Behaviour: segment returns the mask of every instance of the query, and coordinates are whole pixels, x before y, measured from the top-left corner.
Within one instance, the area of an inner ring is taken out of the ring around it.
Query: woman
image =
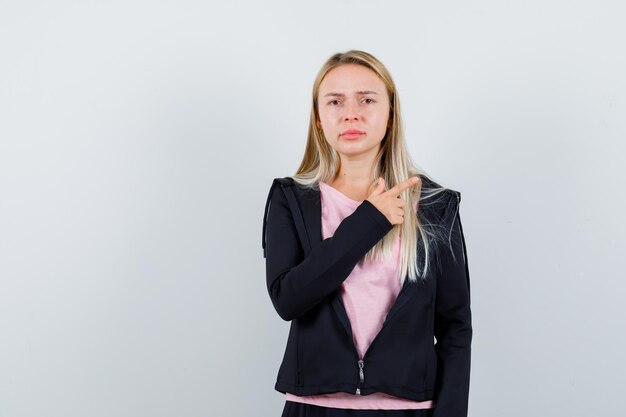
[[[263,240],[268,292],[278,315],[291,324],[287,345],[274,388],[287,396],[282,417],[410,416],[461,417],[467,415],[470,370],[471,320],[469,275],[464,237],[459,214],[460,192],[440,186],[410,161],[403,135],[398,94],[388,70],[375,57],[363,51],[354,50],[330,56],[315,79],[308,139],[303,160],[294,177],[276,178],[269,191],[263,225]]]

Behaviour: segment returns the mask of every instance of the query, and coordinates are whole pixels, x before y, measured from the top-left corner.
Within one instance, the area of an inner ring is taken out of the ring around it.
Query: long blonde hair
[[[419,198],[418,212],[423,204],[436,200],[435,196],[447,189],[439,186],[428,175],[411,160],[406,147],[401,116],[399,97],[393,80],[388,70],[380,61],[370,54],[359,50],[351,50],[346,52],[333,54],[323,65],[314,81],[312,93],[312,103],[306,147],[302,161],[294,176],[290,176],[296,183],[319,191],[319,180],[330,184],[339,172],[341,164],[340,156],[326,141],[322,128],[317,126],[316,122],[319,118],[318,105],[318,96],[320,84],[328,72],[343,64],[356,64],[361,65],[375,72],[384,83],[389,96],[391,125],[387,130],[375,160],[371,176],[372,183],[382,176],[388,189],[412,176],[420,176],[422,180],[421,195],[416,197],[416,187],[404,191],[401,196],[405,203],[404,223],[395,226],[365,255],[365,259],[371,260],[389,256],[396,238],[401,236],[400,271],[399,279],[402,286],[408,273],[409,281],[416,282],[418,277],[425,280],[430,267],[430,254],[432,243],[437,241],[439,228],[435,225],[423,224],[413,209],[416,198]],[[433,185],[425,188],[424,177],[428,178]],[[422,269],[418,264],[418,257],[422,259]]]

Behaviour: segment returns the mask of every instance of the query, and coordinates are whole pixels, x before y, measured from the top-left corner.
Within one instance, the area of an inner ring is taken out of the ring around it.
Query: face
[[[384,83],[375,72],[361,65],[353,64],[345,64],[335,68],[326,74],[320,85],[318,96],[318,105],[319,119],[316,124],[322,128],[325,137],[330,146],[343,156],[352,157],[376,154],[391,122],[389,118],[390,104],[386,88]]]

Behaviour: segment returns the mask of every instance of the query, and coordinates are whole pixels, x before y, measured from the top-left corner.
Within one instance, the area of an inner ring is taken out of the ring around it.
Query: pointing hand
[[[384,192],[385,184],[384,179],[381,177],[374,189],[367,198],[367,200],[386,216],[389,221],[394,225],[403,223],[404,217],[404,210],[405,202],[400,196],[401,193],[407,189],[415,185],[421,187],[421,180],[419,177],[415,176],[404,181],[396,185],[387,191]]]

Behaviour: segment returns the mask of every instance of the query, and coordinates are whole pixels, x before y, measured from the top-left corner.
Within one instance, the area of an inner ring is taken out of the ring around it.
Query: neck
[[[371,185],[373,180],[374,160],[377,152],[373,152],[368,155],[364,155],[357,157],[352,157],[341,155],[341,167],[333,182],[333,186],[341,189],[358,191],[359,190],[367,190]]]

